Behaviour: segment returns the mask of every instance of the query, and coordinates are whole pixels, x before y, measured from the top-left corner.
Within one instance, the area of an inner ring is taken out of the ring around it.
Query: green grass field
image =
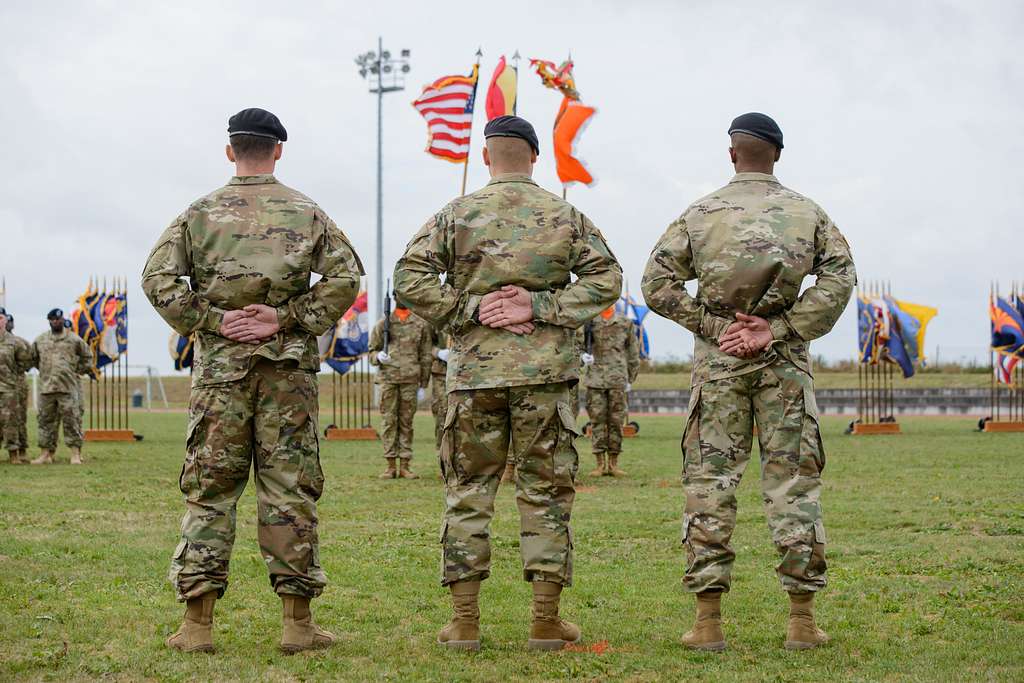
[[[447,596],[438,583],[438,528],[443,494],[436,478],[429,415],[417,417],[418,482],[376,480],[382,465],[377,443],[323,443],[321,458],[328,479],[321,509],[322,562],[332,583],[314,607],[319,621],[342,637],[330,651],[287,657],[278,653],[280,606],[268,583],[255,540],[255,505],[251,485],[240,505],[231,588],[218,604],[214,626],[218,655],[184,655],[164,649],[163,640],[178,626],[182,612],[165,577],[182,510],[177,484],[183,449],[183,413],[133,417],[144,443],[87,446],[85,467],[72,468],[62,447],[59,465],[43,467],[0,465],[0,680],[448,680],[547,680],[870,681],[1023,680],[1024,667],[1024,435],[978,435],[971,419],[901,419],[905,434],[894,437],[845,437],[842,418],[824,419],[828,463],[823,500],[829,537],[830,585],[819,601],[819,622],[834,640],[825,648],[798,654],[782,649],[787,604],[771,569],[775,562],[760,504],[756,463],[748,471],[741,492],[733,592],[722,602],[730,650],[720,654],[691,653],[677,644],[692,619],[692,601],[681,589],[684,555],[679,540],[682,500],[679,478],[681,417],[644,417],[640,437],[628,441],[622,461],[631,476],[622,480],[581,478],[574,517],[577,543],[576,584],[563,599],[564,615],[583,626],[584,651],[537,654],[525,650],[530,590],[520,577],[515,508],[511,491],[501,490],[494,535],[495,566],[481,596],[484,649],[477,654],[442,651],[433,639],[450,614]],[[581,471],[592,466],[587,441],[581,440]]]

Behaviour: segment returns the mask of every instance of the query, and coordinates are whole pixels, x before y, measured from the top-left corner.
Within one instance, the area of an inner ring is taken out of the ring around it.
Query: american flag
[[[478,76],[478,66],[474,66],[471,76],[445,76],[425,87],[420,96],[412,104],[426,120],[428,127],[428,145],[426,151],[435,157],[458,163],[465,163],[468,158],[473,114]]]

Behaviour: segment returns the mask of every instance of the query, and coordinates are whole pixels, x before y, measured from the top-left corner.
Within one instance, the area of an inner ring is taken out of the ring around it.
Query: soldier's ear
[[[731,162],[734,166],[737,162],[737,156],[735,151],[731,146],[729,149],[729,154]]]
[[[490,166],[489,151],[485,145],[482,149],[483,162],[485,166]]]
[[[225,147],[225,151],[227,158],[231,163],[235,163],[236,161],[233,149],[229,143]]]
[[[281,159],[283,152],[283,143],[278,142],[275,146],[274,159],[276,161]]]
[[[774,157],[774,161],[777,162],[780,160],[781,154],[781,149],[777,148],[776,149],[775,155]]]

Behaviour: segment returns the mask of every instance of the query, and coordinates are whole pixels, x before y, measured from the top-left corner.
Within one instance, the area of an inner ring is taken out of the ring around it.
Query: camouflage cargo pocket
[[[570,484],[574,484],[578,473],[579,461],[574,442],[581,434],[568,403],[558,402],[556,410],[560,426],[556,449],[554,456],[554,473],[556,482],[563,479],[567,476]]]
[[[821,437],[817,406],[813,388],[809,386],[804,386],[804,414],[801,435],[799,461],[799,474],[803,476],[816,477],[824,470],[826,462],[825,453]]]
[[[440,473],[443,480],[447,485],[453,485],[458,479],[453,480],[454,468],[453,464],[457,438],[458,424],[457,426],[458,405],[450,404],[447,409],[442,428],[442,438],[438,456]]]
[[[682,474],[684,479],[688,471],[699,469],[702,461],[699,434],[700,400],[702,385],[692,389],[688,405],[688,409],[680,444],[682,455]]]
[[[198,461],[198,452],[205,440],[205,426],[204,422],[205,414],[201,411],[191,411],[186,431],[186,453],[179,477],[179,487],[182,493],[187,496],[200,488],[200,469]]]

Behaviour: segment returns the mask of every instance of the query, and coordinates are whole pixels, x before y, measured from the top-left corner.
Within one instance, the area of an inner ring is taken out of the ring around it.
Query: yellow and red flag
[[[500,116],[516,114],[517,88],[517,67],[507,65],[504,55],[502,55],[492,77],[485,99],[485,109],[488,121]],[[518,52],[513,58],[518,60]]]
[[[535,70],[545,87],[561,91],[568,99],[579,100],[580,96],[576,89],[572,70],[574,65],[571,60],[567,60],[557,67],[554,62],[545,60],[531,59],[530,64]]]
[[[574,182],[580,182],[588,186],[594,185],[595,180],[584,164],[583,160],[578,157],[577,146],[580,137],[597,109],[565,96],[554,124],[554,151],[557,175],[564,186]]]

